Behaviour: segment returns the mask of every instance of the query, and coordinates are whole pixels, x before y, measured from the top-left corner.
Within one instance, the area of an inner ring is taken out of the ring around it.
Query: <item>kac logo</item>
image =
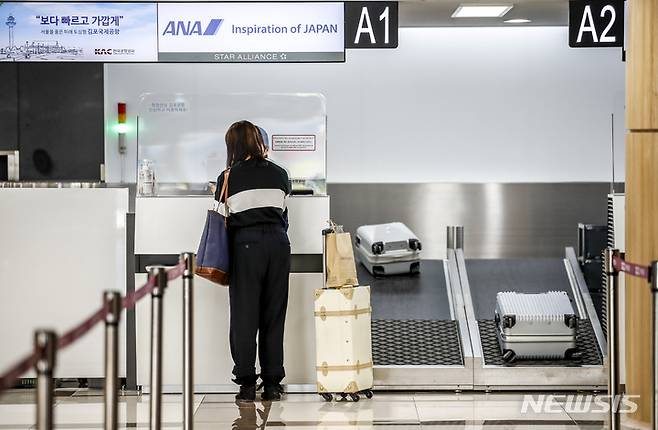
[[[129,49],[121,48],[123,49],[107,48],[95,48],[94,51],[94,55],[99,55],[103,56],[110,55],[131,55],[129,56],[135,55],[136,52],[135,49]]]
[[[223,22],[223,19],[214,19],[212,18],[204,30],[201,21],[169,21],[162,35],[166,35],[177,36],[181,35],[186,36],[196,35],[201,36],[211,36],[216,35]]]

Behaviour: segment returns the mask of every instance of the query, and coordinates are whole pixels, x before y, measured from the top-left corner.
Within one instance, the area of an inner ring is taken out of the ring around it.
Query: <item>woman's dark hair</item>
[[[266,157],[266,149],[259,129],[249,121],[244,120],[233,123],[226,132],[225,139],[227,150],[227,168],[231,167],[237,163],[249,159],[264,160]]]

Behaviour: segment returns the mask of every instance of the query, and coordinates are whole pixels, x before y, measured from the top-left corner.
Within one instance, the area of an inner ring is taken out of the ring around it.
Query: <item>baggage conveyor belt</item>
[[[473,302],[475,317],[479,320],[485,319],[493,321],[496,302],[496,296],[497,292],[512,291],[523,293],[541,293],[549,291],[563,291],[567,293],[572,301],[574,300],[573,293],[565,268],[563,260],[558,258],[534,258],[532,259],[466,259],[466,266]]]
[[[382,277],[373,277],[362,264],[357,264],[357,273],[360,285],[371,285],[371,305],[373,309],[372,319],[387,320],[452,320],[452,317],[443,260],[422,260],[420,273],[413,275],[393,275]]]
[[[376,387],[393,389],[426,387],[437,388],[464,389],[472,387],[472,369],[466,368],[463,350],[462,333],[467,333],[467,329],[461,330],[453,308],[453,293],[447,271],[448,263],[443,260],[422,260],[419,274],[415,274],[374,277],[362,265],[357,263],[359,285],[371,285],[373,363],[375,367],[375,383]],[[470,339],[466,340],[470,352]]]
[[[370,285],[371,289],[373,358],[375,365],[464,365],[456,322],[452,318],[444,264],[443,260],[422,260],[419,274],[392,275],[383,277],[374,277],[360,263],[357,267],[358,277],[360,285]]]
[[[522,366],[545,366],[570,367],[588,365],[602,365],[603,359],[598,348],[592,327],[588,320],[579,321],[577,344],[584,357],[581,361],[565,360],[521,360],[510,366],[503,361],[493,320],[497,292],[510,291],[525,293],[540,293],[550,291],[565,291],[574,303],[573,291],[562,259],[508,259],[486,260],[471,259],[465,261],[469,279],[475,313],[478,323],[484,359],[486,365],[499,365],[511,367]]]
[[[532,387],[538,389],[599,389],[606,386],[606,378],[602,350],[593,327],[588,310],[584,312],[578,301],[583,301],[583,294],[574,278],[570,264],[566,259],[555,258],[511,259],[464,259],[462,250],[457,252],[461,284],[467,304],[469,327],[476,362],[474,377],[474,387],[489,389],[523,389]],[[497,292],[514,291],[524,293],[541,293],[551,291],[565,291],[573,302],[574,311],[580,315],[577,343],[583,355],[583,360],[519,360],[512,364],[503,362],[493,319]]]

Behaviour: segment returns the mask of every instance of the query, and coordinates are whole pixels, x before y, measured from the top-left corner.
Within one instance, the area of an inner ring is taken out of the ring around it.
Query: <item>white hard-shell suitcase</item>
[[[527,294],[512,292],[498,292],[496,299],[495,318],[499,343],[503,354],[503,359],[507,362],[513,362],[516,358],[535,359],[580,359],[580,354],[577,349],[576,338],[578,318],[574,311],[569,298],[566,292],[551,291],[546,293],[536,294]]]
[[[371,274],[379,276],[384,275],[410,273],[418,273],[420,269],[420,261],[422,245],[417,236],[404,224],[400,222],[395,222],[386,224],[370,225],[365,225],[358,228],[355,237],[356,255],[358,260]]]
[[[345,287],[338,289],[315,289],[315,304],[314,309],[316,333],[316,364],[318,392],[328,401],[332,400],[334,394],[339,394],[345,397],[349,396],[357,402],[360,393],[365,394],[368,398],[372,397],[373,377],[373,368],[371,346],[371,319],[370,286],[361,286],[357,287]]]

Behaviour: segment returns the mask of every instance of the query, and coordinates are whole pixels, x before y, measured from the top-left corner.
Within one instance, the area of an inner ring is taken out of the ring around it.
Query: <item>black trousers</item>
[[[284,378],[283,351],[284,328],[288,298],[290,263],[290,243],[285,229],[277,225],[265,225],[237,229],[231,233],[231,264],[229,294],[230,298],[230,345],[234,366],[233,373],[236,377],[235,382],[241,385],[253,385],[257,379],[255,367],[257,346],[256,339],[258,335],[258,352],[263,383],[277,384]]]

